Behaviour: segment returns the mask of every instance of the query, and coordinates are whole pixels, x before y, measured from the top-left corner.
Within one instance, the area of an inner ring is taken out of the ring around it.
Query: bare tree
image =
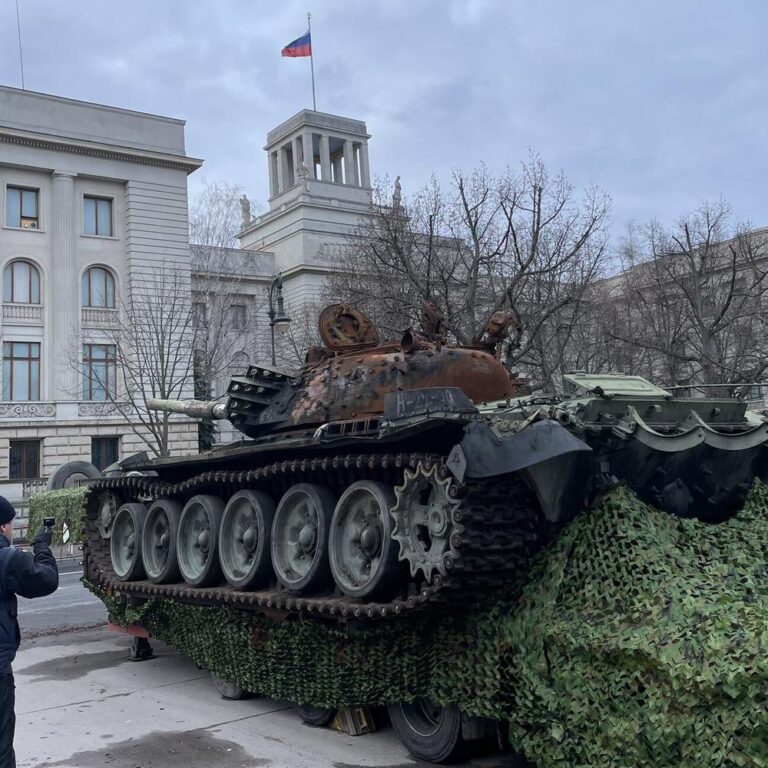
[[[668,384],[715,384],[725,382],[753,382],[761,378],[768,367],[768,342],[766,338],[766,314],[768,294],[768,239],[764,230],[755,230],[735,220],[729,205],[722,200],[716,203],[706,203],[691,214],[682,217],[673,228],[665,228],[656,222],[630,230],[622,247],[624,271],[615,281],[619,290],[614,302],[615,312],[624,315],[624,322],[616,322],[611,335],[614,339],[629,344],[644,354],[646,373]]]
[[[193,396],[208,398],[234,372],[233,365],[243,369],[255,353],[259,330],[253,318],[263,303],[263,290],[257,277],[264,272],[264,264],[252,262],[258,257],[231,247],[241,224],[240,188],[224,184],[207,185],[191,208],[191,236],[207,241],[205,245],[191,246],[192,262],[186,269],[177,264],[165,264],[130,286],[129,294],[118,298],[118,318],[111,329],[85,332],[83,342],[89,346],[74,345],[71,363],[83,372],[83,398],[108,400],[156,456],[168,455],[171,416],[146,409],[148,398],[172,399]],[[199,436],[202,447],[209,443],[214,431],[203,425]],[[81,355],[80,349],[94,350],[109,357],[103,360]]]
[[[267,257],[236,249],[236,234],[251,221],[251,203],[243,193],[240,186],[220,182],[206,183],[190,207],[190,235],[192,256],[193,323],[194,327],[194,373],[196,398],[207,399],[224,394],[230,375],[244,372],[248,362],[255,360],[265,347],[266,329],[258,318],[265,314],[265,298],[261,279],[268,268],[264,262]],[[202,422],[199,431],[200,449],[209,448],[218,432],[215,424]]]
[[[389,203],[390,188],[386,181],[375,190],[373,207],[342,253],[337,255],[336,274],[330,279],[330,294],[359,305],[371,314],[385,331],[392,332],[417,321],[423,301],[432,301],[443,314],[449,334],[464,345],[481,337],[487,316],[502,309],[514,314],[516,328],[504,354],[507,363],[528,373],[535,387],[553,390],[566,363],[575,328],[586,311],[589,289],[601,275],[606,256],[606,225],[610,202],[599,189],[589,189],[580,201],[562,173],[551,177],[540,157],[532,155],[517,174],[509,170],[496,177],[484,165],[470,173],[455,170],[446,193],[434,179],[406,203],[397,192]]]
[[[82,390],[77,394],[85,400],[104,400],[126,420],[131,429],[155,456],[168,456],[172,418],[170,414],[149,410],[146,405],[150,398],[177,399],[192,395],[192,348],[194,337],[190,299],[189,274],[173,265],[164,264],[146,279],[131,286],[130,295],[119,300],[117,318],[109,329],[84,331],[82,342],[71,345],[70,364],[82,374]]]
[[[253,261],[263,257],[255,257],[249,252],[231,248],[192,245],[192,279],[194,322],[194,347],[197,355],[196,372],[213,386],[222,376],[229,375],[235,362],[242,359],[254,360],[266,344],[267,327],[258,319],[266,315],[264,291],[262,281],[264,266]]]
[[[222,248],[230,248],[236,246],[236,237],[244,222],[243,207],[241,201],[243,197],[242,186],[229,184],[225,182],[206,182],[191,203],[189,214],[190,242]],[[249,200],[248,209],[250,210],[251,204]]]
[[[192,244],[192,282],[195,328],[196,376],[206,384],[207,396],[212,396],[217,380],[229,373],[236,362],[244,358],[253,359],[264,342],[265,331],[258,319],[264,308],[263,288],[256,278],[265,272],[264,257],[254,256],[235,247],[237,234],[250,220],[251,204],[243,194],[240,186],[220,182],[206,184],[190,206],[190,240]]]

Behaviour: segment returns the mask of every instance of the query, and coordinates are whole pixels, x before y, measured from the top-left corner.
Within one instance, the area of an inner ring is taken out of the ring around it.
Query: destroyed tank
[[[636,376],[568,374],[569,397],[525,396],[497,356],[512,319],[498,312],[470,347],[446,345],[439,316],[426,310],[422,330],[407,330],[399,341],[381,342],[374,326],[356,308],[338,304],[324,309],[318,325],[324,346],[309,349],[304,367],[295,375],[257,364],[230,380],[226,402],[154,401],[153,408],[205,419],[228,419],[244,439],[195,455],[151,460],[140,454],[121,462],[122,475],[93,480],[86,496],[84,563],[86,580],[131,602],[163,597],[188,604],[223,605],[278,620],[288,617],[362,624],[460,609],[524,572],[531,557],[602,490],[624,482],[644,500],[677,516],[696,514],[716,523],[741,504],[754,476],[765,476],[768,421],[735,398],[681,398]],[[458,740],[463,725],[444,708],[420,702],[400,705],[392,716],[397,732],[415,756],[433,760],[446,758],[446,722]],[[302,716],[313,722],[326,716],[305,708]]]

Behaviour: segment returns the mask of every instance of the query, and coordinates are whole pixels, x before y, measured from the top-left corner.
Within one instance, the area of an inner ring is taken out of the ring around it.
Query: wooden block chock
[[[352,736],[356,736],[374,732],[376,727],[373,715],[369,707],[365,706],[358,707],[347,707],[340,709],[332,721],[330,725],[334,729]]]

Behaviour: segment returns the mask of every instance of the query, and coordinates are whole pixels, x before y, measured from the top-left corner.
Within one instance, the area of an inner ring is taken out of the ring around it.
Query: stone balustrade
[[[43,324],[43,305],[20,303],[3,303],[2,313],[3,321],[16,323],[19,322],[26,324]]]
[[[103,308],[83,307],[82,312],[81,323],[83,327],[98,328],[114,328],[118,326],[119,320],[119,309]]]

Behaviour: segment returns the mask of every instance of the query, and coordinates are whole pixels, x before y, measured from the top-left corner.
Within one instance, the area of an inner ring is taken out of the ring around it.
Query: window
[[[236,330],[243,330],[246,326],[246,306],[242,304],[232,304],[230,307],[230,320],[229,324],[231,329]]]
[[[110,237],[113,235],[112,215],[112,200],[107,198],[103,198],[84,196],[83,221],[83,234],[90,235]]]
[[[40,278],[39,271],[32,264],[22,261],[15,261],[6,266],[3,277],[3,301],[13,303],[40,304]]]
[[[119,445],[119,437],[92,437],[91,442],[91,462],[97,469],[102,470],[118,461]]]
[[[32,401],[40,399],[40,343],[34,342],[5,341],[3,345],[3,401]]]
[[[198,329],[207,327],[207,312],[205,302],[193,302],[192,307],[192,323],[194,328]]]
[[[83,399],[88,400],[104,401],[115,394],[116,366],[116,350],[114,345],[106,344],[83,344]]]
[[[83,274],[81,283],[82,307],[115,308],[115,283],[114,278],[110,271],[102,267],[91,267]]]
[[[6,191],[6,225],[10,227],[16,227],[28,229],[37,229],[39,225],[39,190],[12,186],[7,186]]]
[[[41,440],[9,440],[10,451],[9,462],[9,479],[26,479],[39,478],[40,452]]]

